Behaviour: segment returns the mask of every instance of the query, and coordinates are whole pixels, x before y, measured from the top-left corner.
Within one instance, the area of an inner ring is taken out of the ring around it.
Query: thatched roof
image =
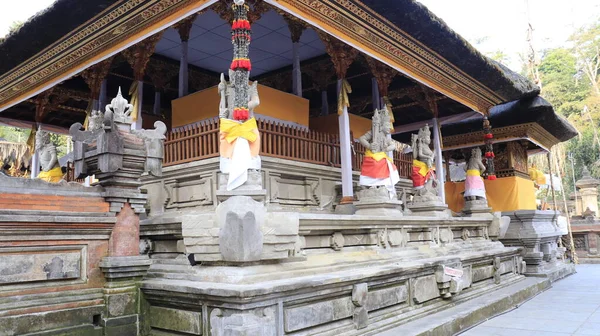
[[[114,3],[124,1],[122,0],[56,0],[51,6],[33,16],[18,29],[14,31],[0,41],[0,74],[5,73],[36,54],[56,41],[69,33]]]
[[[537,96],[531,98],[527,98],[495,106],[490,111],[489,119],[493,129],[497,128],[530,123],[534,122],[538,124],[557,139],[562,142],[566,141],[574,137],[578,134],[577,130],[564,118],[556,114],[551,104],[541,97]],[[477,118],[468,118],[463,121],[457,122],[451,124],[443,125],[442,132],[444,137],[483,131],[482,130],[482,117]],[[410,135],[416,131],[406,131],[406,132],[394,134],[393,139],[406,143],[410,142]]]

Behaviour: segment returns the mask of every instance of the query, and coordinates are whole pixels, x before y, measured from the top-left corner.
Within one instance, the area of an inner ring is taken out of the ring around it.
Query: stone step
[[[453,335],[519,305],[540,293],[550,288],[551,284],[548,279],[544,279],[532,277],[491,292],[489,294],[480,296],[459,304],[453,307],[418,319],[382,332],[387,327],[384,325],[380,328],[364,334],[365,335],[388,336],[395,336],[399,335],[408,336],[428,336]]]

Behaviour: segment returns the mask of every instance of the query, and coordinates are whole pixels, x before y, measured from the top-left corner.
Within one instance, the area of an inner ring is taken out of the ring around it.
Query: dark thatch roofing
[[[114,3],[119,2],[123,2],[125,0],[56,0],[51,6],[33,16],[21,27],[4,38],[0,40],[0,75],[7,72],[36,54],[56,41],[69,33]]]
[[[374,10],[401,29],[434,51],[472,77],[497,93],[506,98],[506,102],[537,95],[540,90],[535,84],[498,63],[486,57],[479,52],[464,39],[456,33],[443,21],[421,4],[413,0],[361,0],[364,4]]]
[[[565,119],[555,113],[551,104],[541,97],[537,96],[495,106],[490,111],[489,119],[493,129],[503,127],[534,122],[537,123],[560,141],[563,142],[575,137],[578,133],[576,129]],[[443,125],[442,130],[443,136],[452,136],[456,135],[482,131],[482,116],[477,118],[468,118],[463,121],[445,125]],[[393,135],[394,139],[401,142],[409,143],[411,134],[416,132],[412,131]]]

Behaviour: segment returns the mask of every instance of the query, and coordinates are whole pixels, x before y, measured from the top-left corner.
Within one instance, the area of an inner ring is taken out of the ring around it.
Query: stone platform
[[[197,258],[213,258],[197,251],[218,253],[219,246],[205,248],[214,237],[191,237],[185,223],[200,223],[189,218],[202,218],[207,213],[188,213],[185,221],[176,216],[151,218],[142,222],[141,235],[148,243],[153,264],[141,287],[148,304],[149,317],[144,327],[159,335],[361,335],[382,331],[384,325],[394,326],[452,307],[455,303],[491,293],[495,290],[523,281],[520,248],[510,248],[490,239],[491,218],[444,218],[407,216],[394,218],[353,215],[308,214],[296,213],[298,239],[294,248],[285,259],[249,263],[233,266],[224,261],[201,262]],[[277,236],[265,235],[265,242],[277,241]],[[275,219],[275,223],[286,224],[290,217]],[[270,213],[275,218],[286,213]],[[157,318],[166,314],[172,318]]]

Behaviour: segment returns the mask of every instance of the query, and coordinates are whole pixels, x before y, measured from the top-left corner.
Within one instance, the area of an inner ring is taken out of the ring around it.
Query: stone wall
[[[105,309],[103,289],[105,279],[99,266],[101,259],[108,255],[110,235],[116,219],[109,211],[109,204],[103,200],[99,188],[86,188],[76,183],[49,184],[40,180],[13,178],[0,174],[0,335],[18,335],[36,332],[40,334],[66,332],[73,334],[102,335],[101,317]]]
[[[338,204],[341,197],[341,169],[337,168],[267,157],[261,157],[264,187],[267,191],[266,200],[269,210],[295,210],[305,212],[333,212],[334,205]],[[219,202],[216,193],[219,175],[219,158],[213,158],[163,168],[163,176],[159,178],[147,176],[142,179],[143,183],[142,189],[147,190],[150,216],[156,216],[174,211],[187,210],[214,211]],[[412,193],[412,182],[408,180],[401,180],[397,187],[400,199],[404,191]],[[355,190],[358,185],[359,172],[354,172]]]

